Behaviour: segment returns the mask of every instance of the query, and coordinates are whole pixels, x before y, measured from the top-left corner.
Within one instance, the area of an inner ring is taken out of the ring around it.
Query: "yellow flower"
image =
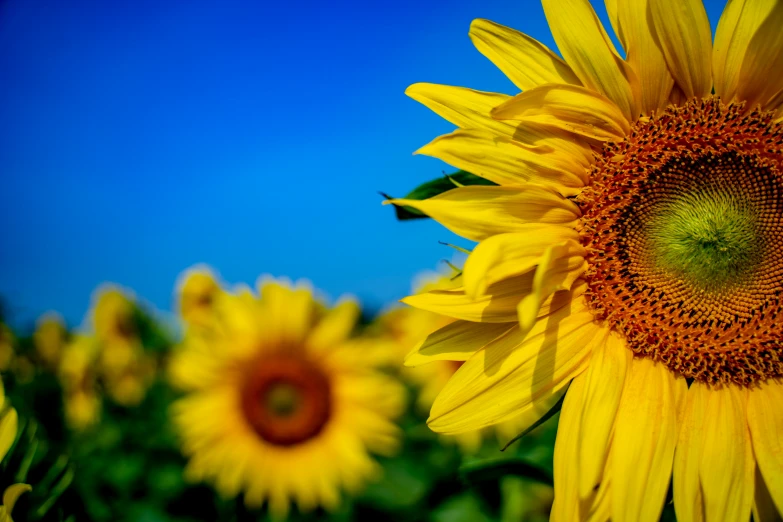
[[[430,84],[414,84],[406,92],[460,128],[419,150],[494,182],[499,186],[462,186],[424,201],[400,200],[478,244],[464,263],[464,288],[407,297],[408,304],[459,319],[429,336],[419,350],[421,359],[467,360],[435,400],[428,423],[437,432],[458,433],[496,424],[522,413],[547,411],[571,383],[562,409],[555,453],[555,501],[551,520],[653,521],[659,518],[672,474],[677,520],[748,520],[753,509],[761,521],[783,512],[783,325],[780,319],[783,284],[783,38],[783,2],[729,0],[713,40],[704,7],[699,0],[615,0],[607,3],[612,23],[625,49],[625,59],[618,53],[587,0],[543,0],[544,9],[563,59],[529,36],[485,20],[475,20],[469,33],[476,46],[524,92],[512,96]]]
[[[211,324],[213,318],[214,304],[222,290],[215,275],[208,267],[200,265],[190,269],[180,276],[177,292],[177,298],[180,314],[183,320],[188,326],[205,327]]]
[[[58,371],[59,379],[63,389],[64,410],[66,421],[70,427],[76,430],[83,430],[95,424],[99,420],[101,409],[101,402],[97,387],[97,381],[96,362],[99,355],[100,345],[92,335],[76,334],[64,348],[60,360]]]
[[[152,381],[155,373],[155,364],[151,357],[145,352],[139,337],[136,321],[136,305],[131,294],[113,285],[104,285],[97,290],[93,298],[94,306],[91,313],[95,330],[95,336],[99,347],[98,370],[105,385],[108,396],[122,406],[134,406],[140,403]]]
[[[114,285],[107,284],[98,288],[93,296],[92,320],[96,336],[101,342],[110,343],[114,341],[126,341],[137,336],[136,326],[134,322],[134,303],[127,293]]]
[[[309,288],[270,280],[260,283],[260,298],[247,291],[223,296],[215,302],[219,322],[207,334],[186,336],[183,346],[173,359],[171,373],[188,393],[172,406],[172,418],[181,436],[183,452],[190,457],[186,472],[191,480],[210,480],[222,495],[229,498],[243,492],[247,506],[259,506],[266,500],[274,517],[285,517],[293,500],[303,512],[321,506],[331,511],[338,506],[341,490],[353,493],[380,470],[370,453],[391,454],[397,449],[400,432],[391,420],[404,409],[404,391],[398,382],[380,372],[349,337],[358,315],[358,306],[349,300],[329,310],[315,300]]]
[[[36,324],[36,329],[33,335],[34,342],[37,354],[40,359],[47,367],[56,368],[59,362],[62,351],[66,342],[67,332],[64,322],[61,316],[55,312],[49,312],[40,317]]]

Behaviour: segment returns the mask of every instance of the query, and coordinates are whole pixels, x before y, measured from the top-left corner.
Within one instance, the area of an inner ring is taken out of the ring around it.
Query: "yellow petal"
[[[570,289],[572,284],[583,274],[587,266],[584,256],[584,248],[574,240],[566,240],[561,244],[549,246],[540,259],[534,275],[531,292],[522,299],[518,306],[519,320],[523,333],[530,330],[539,314],[540,308],[544,301],[556,291]]]
[[[627,370],[631,363],[632,352],[620,336],[612,334],[608,338],[606,343],[593,352],[585,378],[584,395],[581,418],[577,466],[579,470],[579,495],[585,499],[600,481],[608,451],[610,434],[615,421],[616,412],[619,405]]]
[[[459,187],[425,200],[396,199],[385,202],[414,207],[439,222],[454,233],[471,240],[480,241],[496,234],[524,230],[527,223],[573,224],[580,215],[580,210],[573,202],[565,198],[550,188],[529,184],[523,187],[473,186]]]
[[[503,323],[516,322],[517,318],[516,308],[521,296],[530,291],[532,287],[532,276],[514,278],[492,285],[484,296],[476,300],[472,299],[465,294],[464,289],[444,290],[436,290],[406,297],[401,301],[413,307],[458,319],[475,322]]]
[[[523,91],[546,83],[563,83],[581,85],[580,81],[566,63],[544,45],[526,35],[514,30],[487,20],[477,19],[471,25],[469,34],[476,48],[496,65],[513,83]]]
[[[774,118],[779,118],[783,112],[783,89],[777,93],[768,101],[766,105],[766,109],[771,110],[775,112]],[[780,121],[779,119],[776,119],[776,123]]]
[[[13,408],[9,408],[3,415],[0,421],[0,460],[2,460],[6,455],[16,438],[18,427],[18,416],[16,410]]]
[[[579,452],[582,441],[580,434],[586,378],[584,373],[573,379],[566,395],[560,414],[554,450],[554,490],[555,494],[550,517],[551,522],[577,522],[585,519],[592,497],[581,503],[578,491],[578,472]]]
[[[348,338],[355,326],[360,313],[360,308],[358,303],[352,299],[346,299],[328,312],[313,329],[308,338],[308,346],[317,347],[328,349],[338,343]]]
[[[749,41],[740,69],[738,85],[738,99],[747,101],[748,107],[752,108],[759,104],[764,110],[776,99],[776,95],[783,89],[783,75],[779,74],[783,66],[783,31],[780,30],[783,25],[783,3],[776,1],[774,6]]]
[[[610,23],[615,33],[624,49],[626,45],[625,35],[622,32],[622,28],[619,20],[618,11],[618,4],[619,0],[605,0],[605,5]]]
[[[623,37],[623,44],[626,50],[626,61],[635,72],[639,80],[639,88],[640,92],[639,109],[642,114],[650,114],[655,110],[665,108],[669,102],[669,97],[674,81],[667,67],[665,58],[656,40],[651,22],[650,4],[651,0],[617,0],[618,19]]]
[[[448,382],[434,403],[428,423],[433,430],[442,433],[457,433],[478,429],[504,421],[533,409],[544,415],[537,403],[551,396],[585,368],[590,351],[605,338],[604,330],[595,323],[593,314],[586,310],[583,300],[577,300],[540,320],[526,337],[516,328],[491,343],[467,360]]]
[[[506,278],[524,273],[535,268],[549,247],[567,240],[578,240],[578,233],[572,228],[553,225],[530,224],[518,232],[495,235],[481,242],[472,252],[466,260],[463,270],[465,292],[474,299],[484,294],[488,285]]]
[[[678,377],[665,366],[648,358],[634,358],[628,372],[617,415],[612,446],[612,519],[645,522],[657,522],[660,517],[669,485],[673,459],[678,434],[677,407],[681,399],[688,391],[685,379]]]
[[[696,97],[705,97],[710,94],[712,86],[711,66],[712,60],[712,39],[710,25],[702,0],[650,0],[651,15],[658,41],[665,58],[667,66],[677,84],[682,90],[687,98]]]
[[[444,290],[437,290],[404,298],[403,302],[412,306],[449,317],[475,322],[503,323],[518,322],[517,306],[522,296],[531,292],[533,283],[533,272],[522,276],[512,278],[490,285],[485,295],[475,300],[465,294],[464,289]],[[585,289],[584,285],[575,285],[571,292],[563,292],[556,294],[541,306],[540,315],[546,314],[568,304],[570,299],[582,295]]]
[[[6,488],[3,494],[3,506],[5,509],[9,521],[11,520],[10,516],[15,505],[18,499],[23,493],[32,491],[32,487],[27,484],[17,483]]]
[[[699,382],[694,382],[688,392],[686,408],[675,457],[673,486],[674,490],[674,502],[678,520],[685,522],[698,521],[726,521],[749,520],[753,498],[753,475],[755,466],[748,433],[744,392],[731,385],[714,388]]]
[[[765,482],[757,465],[754,478],[755,488],[754,501],[752,509],[753,519],[754,522],[779,522],[783,521],[783,516],[778,512]]]
[[[492,110],[492,117],[501,120],[515,120],[551,126],[582,136],[600,141],[620,139],[629,132],[628,122],[615,104],[600,94],[583,87],[551,84],[546,84],[517,95]]]
[[[424,105],[448,121],[461,128],[468,129],[474,128],[488,130],[501,136],[514,137],[518,123],[497,121],[490,116],[490,110],[507,100],[509,96],[502,94],[478,91],[466,88],[425,83],[412,84],[404,93]]]
[[[477,323],[466,321],[455,321],[432,333],[406,356],[405,366],[416,366],[440,360],[459,361],[464,361],[487,344],[515,327],[516,323]]]
[[[416,153],[438,158],[457,168],[470,172],[501,185],[519,185],[529,182],[550,186],[565,196],[572,196],[578,193],[585,184],[588,171],[575,160],[544,143],[536,147],[527,147],[508,138],[500,137],[488,131],[473,129],[471,130],[458,130],[450,134],[440,136],[430,143],[419,149]]]
[[[776,0],[728,0],[717,27],[712,58],[712,65],[715,93],[726,102],[734,100],[737,94],[740,80],[740,72],[751,40],[755,35],[763,21],[767,18],[777,2]],[[761,77],[756,79],[761,82]]]
[[[264,312],[266,323],[273,331],[264,332],[272,335],[276,335],[293,342],[301,341],[309,331],[313,321],[313,300],[311,290],[305,285],[294,287],[289,286],[287,282],[283,283],[267,279],[262,279],[259,284],[259,292],[263,304],[265,308]]]
[[[632,85],[637,81],[632,70],[619,56],[588,0],[543,0],[544,10],[555,40],[562,54],[584,86],[605,96],[615,104],[627,121],[636,121],[638,114]]]
[[[779,380],[769,380],[748,392],[748,423],[757,463],[772,498],[779,512],[783,515],[783,383]]]

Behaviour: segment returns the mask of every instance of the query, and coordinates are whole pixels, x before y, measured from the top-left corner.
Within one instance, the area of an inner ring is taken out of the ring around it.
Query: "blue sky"
[[[260,2],[244,1],[131,2],[7,0],[0,3],[0,222],[4,223],[0,256],[0,292],[12,322],[23,327],[45,310],[59,310],[72,325],[80,322],[95,287],[104,281],[119,282],[159,309],[170,310],[177,274],[195,263],[208,263],[228,282],[253,282],[261,273],[308,279],[332,298],[350,292],[375,309],[408,293],[412,277],[452,254],[437,241],[463,242],[432,221],[396,222],[376,191],[399,195],[450,168],[437,160],[410,155],[414,150],[453,127],[403,95],[406,85],[420,81],[465,85],[484,90],[515,92],[512,84],[472,47],[467,32],[471,19],[482,17],[515,27],[554,47],[540,4],[533,1]],[[714,27],[724,2],[709,2],[708,9]]]

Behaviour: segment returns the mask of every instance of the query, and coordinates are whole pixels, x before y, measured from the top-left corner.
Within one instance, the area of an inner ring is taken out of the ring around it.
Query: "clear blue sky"
[[[554,47],[540,4],[530,0],[477,1],[313,2],[204,1],[151,2],[5,0],[0,3],[0,219],[0,291],[13,323],[22,327],[47,309],[60,310],[72,325],[81,321],[93,289],[104,280],[123,284],[161,310],[170,310],[176,275],[194,263],[209,263],[229,282],[252,282],[262,273],[309,279],[331,297],[352,292],[374,309],[407,294],[412,276],[451,255],[437,240],[461,242],[436,223],[422,221],[398,223],[375,191],[382,190],[397,196],[450,168],[436,160],[410,155],[414,150],[452,127],[402,94],[407,85],[421,80],[513,93],[515,88],[472,46],[466,32],[473,17],[489,18],[521,30]],[[724,3],[718,0],[707,5],[714,26]]]

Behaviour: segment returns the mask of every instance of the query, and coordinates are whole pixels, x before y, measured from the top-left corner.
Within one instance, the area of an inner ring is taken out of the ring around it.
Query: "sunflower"
[[[177,298],[180,315],[188,327],[204,327],[208,326],[213,317],[213,304],[221,290],[220,283],[209,267],[199,265],[184,272],[180,278],[177,287]]]
[[[65,419],[68,425],[75,430],[83,430],[96,424],[100,417],[102,404],[101,397],[98,391],[98,376],[96,370],[96,364],[99,354],[100,346],[93,336],[84,334],[76,334],[63,349],[58,368],[58,377],[63,390],[63,399]]]
[[[185,473],[190,480],[210,480],[222,496],[229,498],[244,492],[245,504],[257,508],[266,501],[274,518],[285,518],[293,500],[302,512],[320,506],[330,511],[338,508],[341,490],[353,493],[381,470],[369,452],[389,455],[397,449],[400,432],[391,419],[400,414],[404,406],[404,390],[398,382],[380,372],[349,337],[360,311],[354,301],[345,301],[330,310],[315,300],[309,287],[270,280],[259,283],[259,298],[247,290],[237,293],[219,292],[214,302],[212,329],[188,336],[170,364],[176,382],[187,394],[172,405],[172,419],[181,436],[183,451],[190,459]]]
[[[408,304],[459,319],[428,337],[419,350],[422,357],[465,361],[434,402],[428,424],[437,432],[458,433],[496,424],[524,412],[545,412],[568,390],[562,407],[555,451],[555,498],[552,520],[658,521],[671,483],[678,520],[724,520],[773,519],[783,511],[783,306],[783,73],[783,2],[730,0],[718,24],[714,44],[705,9],[699,0],[614,0],[607,3],[611,22],[626,53],[620,55],[587,0],[543,0],[545,13],[563,59],[527,35],[485,20],[474,20],[469,33],[475,45],[524,92],[513,96],[431,84],[414,84],[406,93],[459,127],[418,151],[493,181],[497,186],[463,186],[425,200],[394,200],[422,211],[456,233],[478,243],[465,262],[463,288],[408,297]]]
[[[94,304],[91,313],[95,339],[99,347],[97,369],[106,388],[107,394],[117,403],[124,406],[137,406],[145,396],[147,388],[151,385],[155,372],[155,362],[145,351],[139,334],[136,305],[131,293],[113,285],[106,284],[97,289],[93,297]]]
[[[67,339],[67,330],[62,316],[55,312],[50,312],[41,316],[36,323],[36,329],[33,335],[33,339],[37,355],[41,362],[48,368],[56,368],[60,360],[61,355]]]

